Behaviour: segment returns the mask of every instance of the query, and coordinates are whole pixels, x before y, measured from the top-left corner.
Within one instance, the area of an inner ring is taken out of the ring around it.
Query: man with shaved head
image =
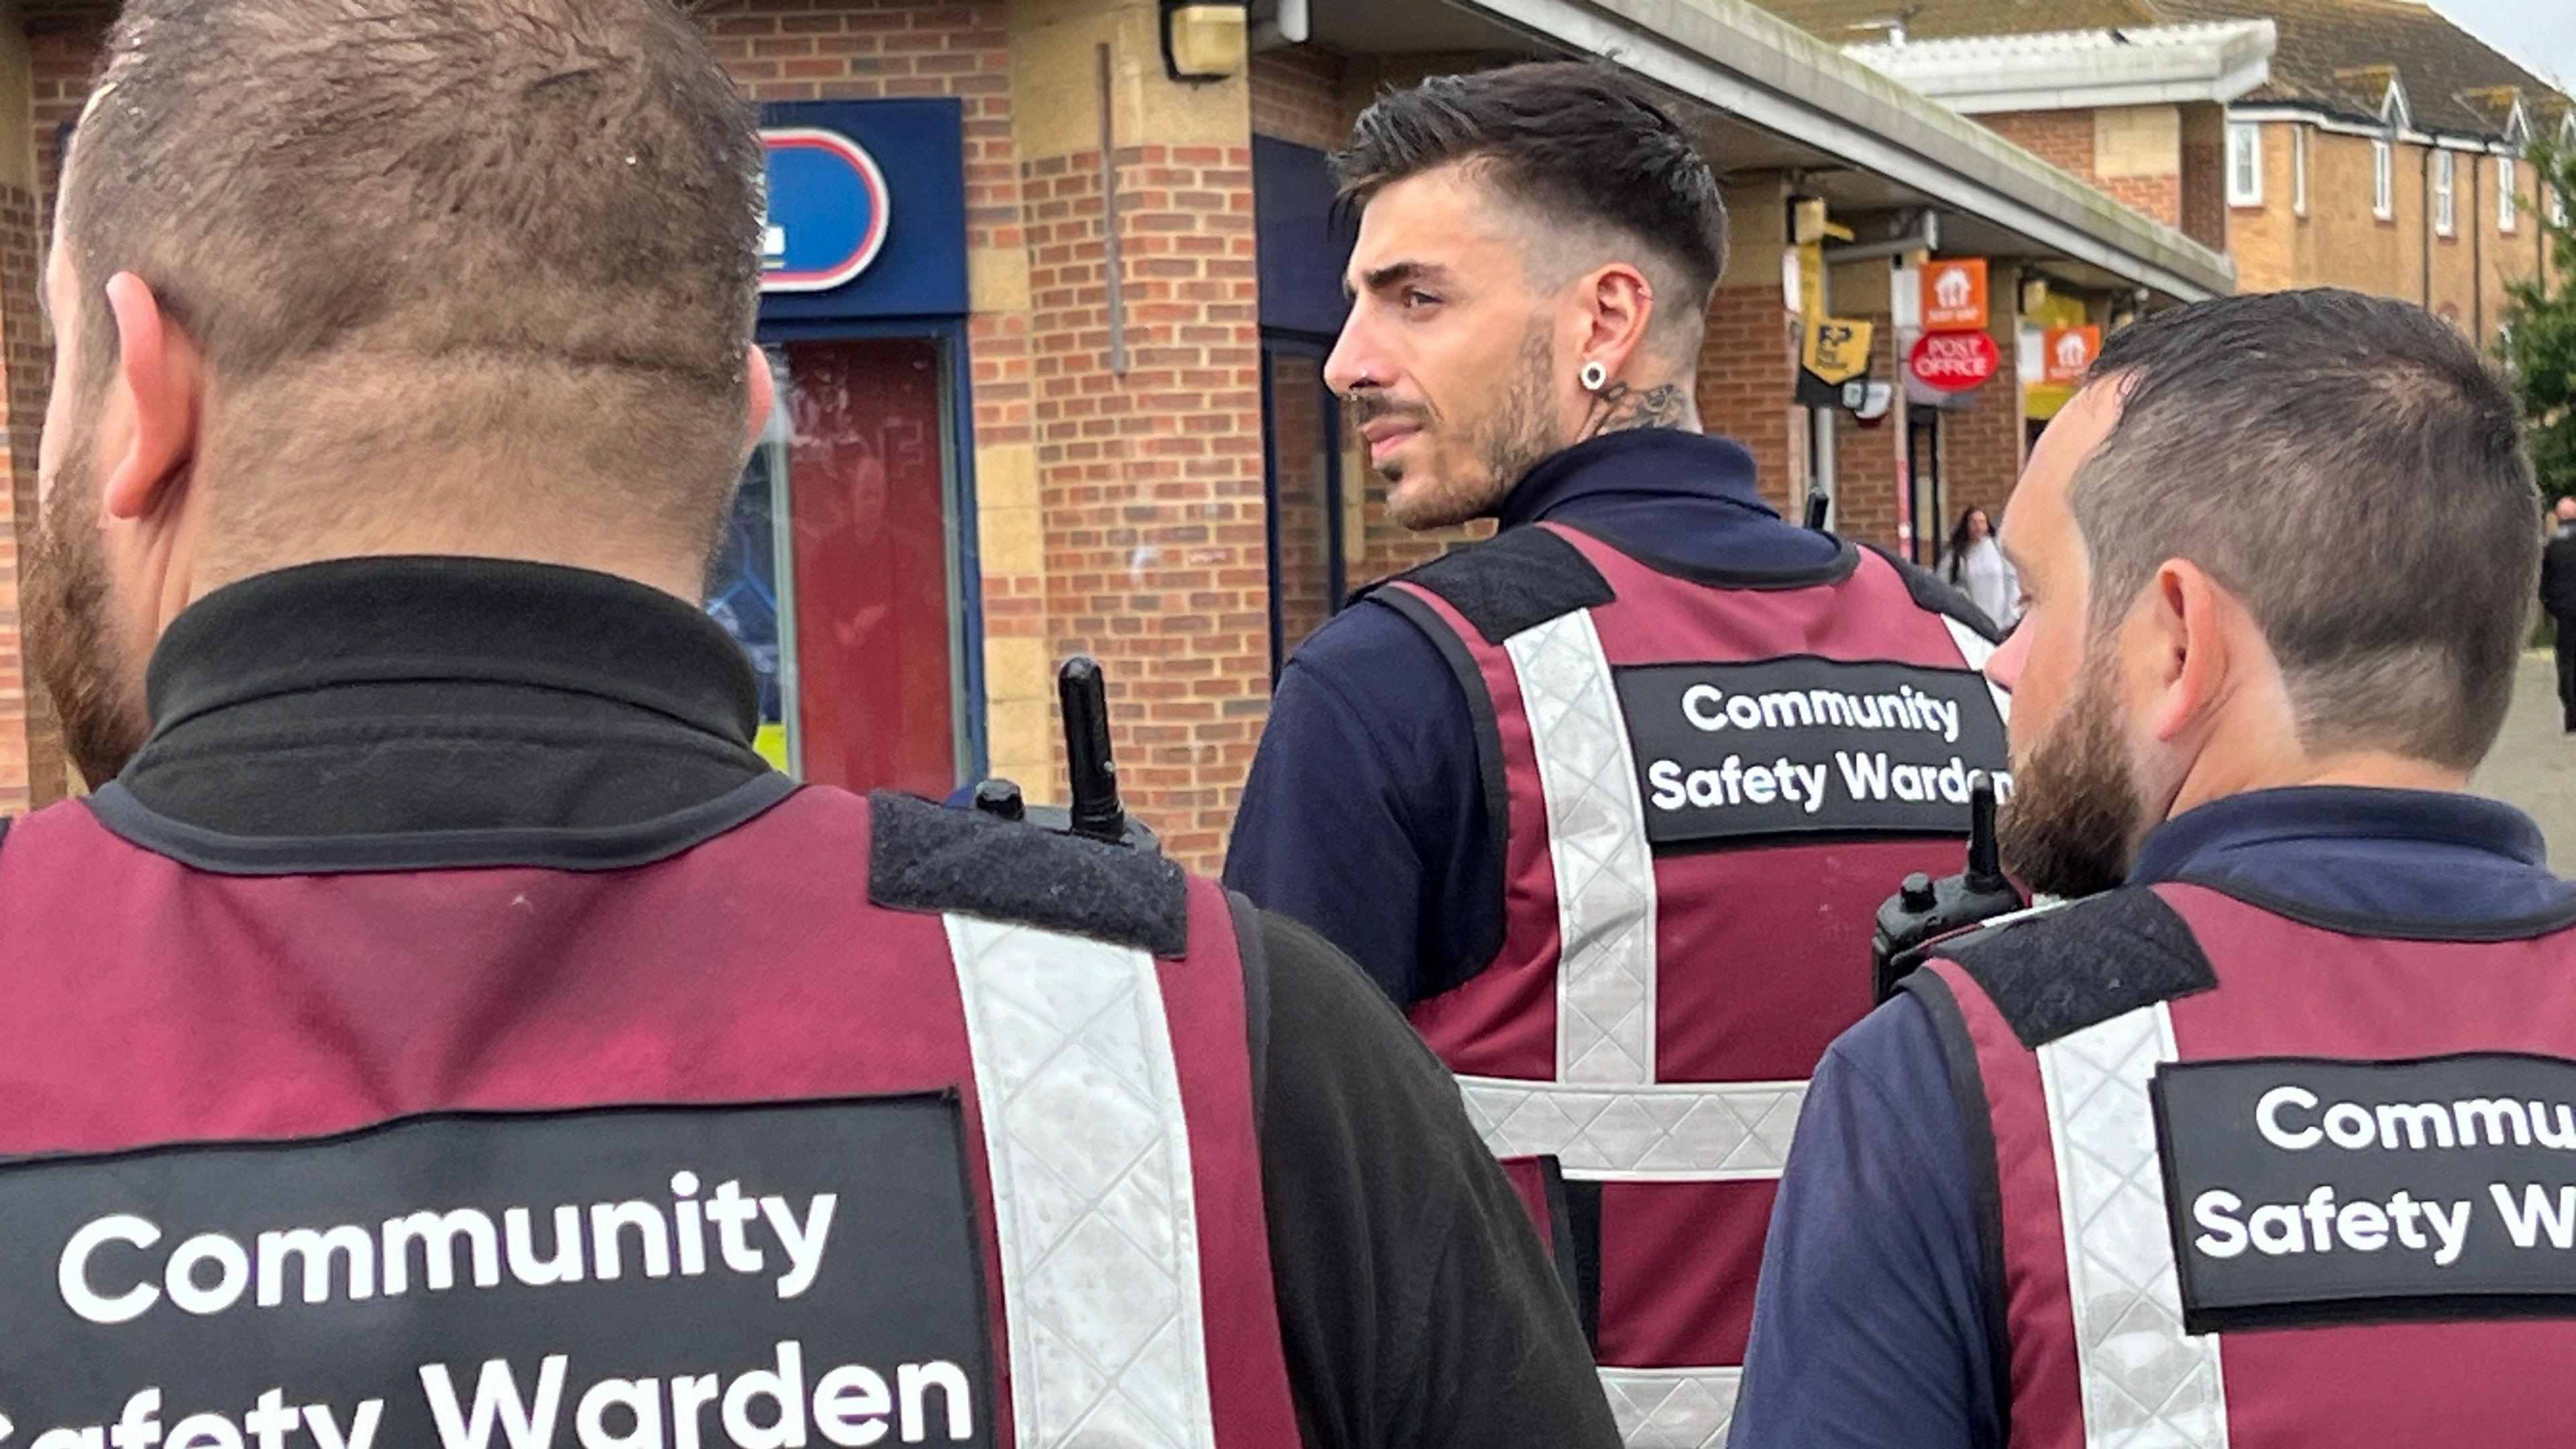
[[[1217,1444],[1265,1449],[1615,1443],[1576,1320],[1519,1201],[1472,1131],[1446,1073],[1358,972],[1322,942],[1150,854],[903,798],[800,787],[762,762],[750,664],[699,607],[709,555],[773,385],[754,340],[764,155],[747,106],[669,0],[132,0],[71,147],[45,285],[58,348],[26,587],[29,645],[95,795],[19,819],[1,840],[0,1301],[10,1364],[0,1437],[41,1446],[313,1444]]]
[[[1876,906],[1909,871],[1953,871],[1969,818],[1968,773],[2004,765],[1997,700],[1971,668],[1989,646],[1984,618],[1943,583],[1886,555],[1784,522],[1762,499],[1745,449],[1700,431],[1696,375],[1728,242],[1717,178],[1665,102],[1601,66],[1561,62],[1432,79],[1371,106],[1336,164],[1360,229],[1346,275],[1352,306],[1325,378],[1346,400],[1399,520],[1418,529],[1493,518],[1498,535],[1379,587],[1317,632],[1286,665],[1233,837],[1228,881],[1342,944],[1394,995],[1461,1078],[1469,1106],[1561,1243],[1630,1444],[1699,1446],[1721,1440],[1735,1388],[1769,1194],[1807,1076],[1827,1042],[1870,1005],[1869,935]]]

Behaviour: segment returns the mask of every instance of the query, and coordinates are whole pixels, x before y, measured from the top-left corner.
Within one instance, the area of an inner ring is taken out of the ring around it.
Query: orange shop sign
[[[1982,258],[1959,258],[1931,261],[1921,269],[1921,325],[1925,331],[1983,331],[1989,323],[1987,262]]]
[[[2042,334],[2043,380],[2051,384],[2072,383],[2082,379],[2098,355],[2100,347],[2100,329],[2096,326],[2082,326],[2045,329]]]

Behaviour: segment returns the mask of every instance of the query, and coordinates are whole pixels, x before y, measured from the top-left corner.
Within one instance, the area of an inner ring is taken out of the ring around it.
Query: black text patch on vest
[[[2151,1086],[2186,1325],[2192,1332],[2311,1323],[2576,1313],[2576,1061],[2491,1052],[2400,1063],[2287,1058],[2171,1064],[2159,1069]]]
[[[926,1095],[782,1105],[415,1117],[331,1139],[191,1146],[25,1161],[0,1171],[0,1442],[12,1449],[657,1449],[866,1444],[990,1445],[990,1366],[981,1265],[954,1097]]]
[[[2002,720],[1983,676],[1964,670],[1795,656],[1741,664],[1668,664],[1616,667],[1613,672],[1634,755],[1650,841],[1658,847],[1766,835],[1874,832],[1965,835],[1968,827],[1969,775],[1980,770],[1994,774],[2000,795],[2010,791]]]

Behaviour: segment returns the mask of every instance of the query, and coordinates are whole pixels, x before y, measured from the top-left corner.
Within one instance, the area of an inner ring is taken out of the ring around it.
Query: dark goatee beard
[[[2115,888],[2127,878],[2145,810],[2118,726],[2108,654],[2089,656],[2059,727],[2013,768],[2014,790],[1999,817],[2001,852],[2006,869],[2035,892],[2072,899]]]
[[[62,729],[64,748],[86,781],[95,786],[114,778],[140,746],[147,731],[146,711],[110,627],[110,583],[96,525],[97,481],[85,447],[66,450],[38,527],[26,550],[22,587],[28,660],[51,697]]]
[[[1551,416],[1551,331],[1544,323],[1532,322],[1508,368],[1496,381],[1494,406],[1468,439],[1476,467],[1474,476],[1444,481],[1445,485],[1402,492],[1400,473],[1390,473],[1392,514],[1402,526],[1414,530],[1444,528],[1495,514],[1516,483],[1542,460],[1568,446],[1568,440],[1557,435]],[[1353,427],[1382,414],[1405,413],[1432,425],[1427,413],[1363,395],[1353,400]]]

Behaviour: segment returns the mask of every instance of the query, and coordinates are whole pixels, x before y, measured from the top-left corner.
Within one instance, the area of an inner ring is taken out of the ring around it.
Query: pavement
[[[2499,742],[2472,781],[2472,789],[2519,806],[2538,821],[2550,845],[2553,866],[2562,874],[2576,873],[2576,736],[2563,732],[2552,657],[2547,651],[2529,651],[2521,661],[2513,707]]]

